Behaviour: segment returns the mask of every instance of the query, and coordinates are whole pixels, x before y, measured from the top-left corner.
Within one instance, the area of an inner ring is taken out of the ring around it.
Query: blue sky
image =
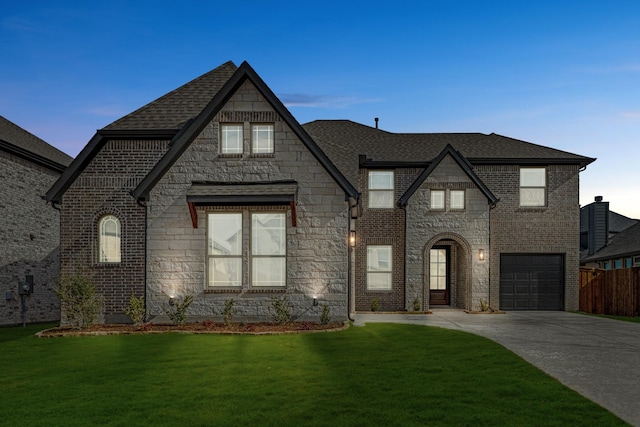
[[[224,1],[30,1],[4,3],[0,11],[0,114],[74,157],[99,128],[227,61],[248,61],[302,124],[315,119],[348,119],[374,126],[374,117],[380,117],[380,128],[393,132],[493,132],[599,159],[581,173],[581,204],[590,203],[597,194],[605,197],[613,211],[640,219],[640,166],[638,162],[640,131],[640,1],[601,1],[394,1]]]

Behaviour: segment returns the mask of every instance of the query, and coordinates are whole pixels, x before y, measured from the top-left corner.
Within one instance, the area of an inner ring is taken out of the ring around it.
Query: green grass
[[[3,368],[0,391],[1,424],[11,426],[73,426],[78,425],[151,426],[193,426],[226,425],[279,426],[302,425],[350,426],[473,425],[484,426],[625,425],[620,419],[551,378],[499,345],[480,337],[456,331],[412,325],[371,324],[333,333],[265,336],[168,334],[38,339],[32,334],[44,326],[0,329],[0,364]]]
[[[581,314],[598,317],[602,317],[621,321],[625,321],[629,322],[640,323],[640,317],[624,316],[611,315],[597,314],[590,313],[579,311],[575,313]]]

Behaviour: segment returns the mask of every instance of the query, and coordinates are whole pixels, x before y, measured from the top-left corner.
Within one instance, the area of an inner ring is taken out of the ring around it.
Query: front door
[[[430,290],[429,305],[450,305],[449,284],[449,249],[434,247],[430,252],[429,284]]]

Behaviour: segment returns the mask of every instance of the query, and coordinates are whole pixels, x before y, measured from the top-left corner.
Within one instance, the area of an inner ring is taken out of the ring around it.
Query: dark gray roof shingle
[[[640,255],[640,223],[636,223],[636,224],[615,235],[611,240],[610,243],[595,254],[582,261],[591,261],[612,259],[627,256]]]
[[[594,159],[495,134],[469,133],[393,133],[367,126],[347,120],[315,120],[302,126],[350,181],[357,182],[358,166],[358,155],[363,154],[375,161],[415,162],[416,161],[429,162],[436,158],[448,144],[473,163],[496,161],[539,160],[543,162],[558,162],[577,163],[585,165],[591,163]]]
[[[58,164],[64,167],[68,166],[71,162],[74,159],[46,142],[3,117],[0,115],[0,141],[14,146],[20,149]]]
[[[106,126],[103,130],[180,129],[186,121],[197,116],[235,72],[237,68],[233,62],[229,61],[208,72],[125,116]]]

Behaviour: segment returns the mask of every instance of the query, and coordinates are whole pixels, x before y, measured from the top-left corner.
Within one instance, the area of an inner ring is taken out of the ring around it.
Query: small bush
[[[489,309],[489,304],[486,298],[481,298],[480,301],[480,310],[483,312],[487,312]]]
[[[330,314],[330,307],[326,304],[322,306],[322,312],[320,318],[320,323],[323,325],[329,324],[331,319]]]
[[[125,309],[124,313],[131,318],[135,325],[139,325],[143,323],[145,315],[145,311],[144,296],[136,297],[132,292],[128,306]]]
[[[285,295],[280,298],[276,297],[272,297],[272,307],[274,311],[273,319],[276,323],[280,324],[284,324],[290,322],[292,317],[291,308],[289,300],[287,295]]]
[[[232,299],[226,300],[224,304],[223,314],[224,318],[224,321],[225,325],[229,326],[231,324],[233,316],[237,313],[235,307],[234,309],[235,301],[232,297]]]
[[[73,327],[84,328],[88,327],[94,324],[103,310],[104,304],[104,300],[103,296],[96,293],[96,287],[90,278],[82,276],[72,276],[60,280],[54,291],[61,303],[61,310],[65,323]]]
[[[371,303],[371,311],[375,312],[379,310],[380,306],[380,302],[378,297],[374,297]]]
[[[186,321],[186,312],[188,308],[193,301],[193,296],[190,295],[186,295],[181,303],[175,301],[173,305],[170,305],[169,309],[165,309],[165,312],[171,321],[176,325],[183,325]]]
[[[413,301],[413,310],[417,312],[418,311],[420,311],[421,307],[421,302],[419,297],[417,296],[416,296]]]

